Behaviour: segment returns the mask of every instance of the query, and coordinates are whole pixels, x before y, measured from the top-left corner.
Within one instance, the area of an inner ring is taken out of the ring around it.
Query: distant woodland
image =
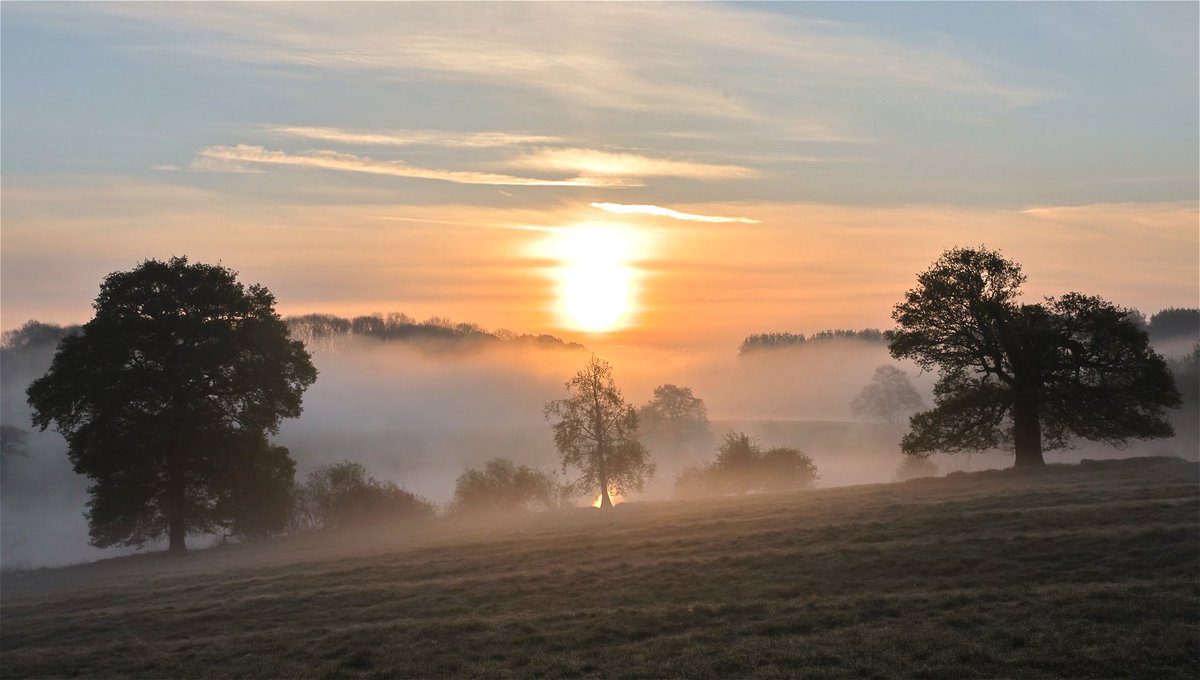
[[[314,314],[286,317],[284,321],[292,338],[300,340],[310,347],[334,344],[340,340],[356,337],[388,342],[410,343],[429,349],[466,349],[488,346],[528,346],[546,349],[582,350],[585,346],[547,334],[516,333],[505,329],[489,331],[474,323],[460,322],[437,316],[421,321],[402,313],[394,312],[386,315],[376,314],[346,318],[328,314]],[[4,333],[1,351],[4,359],[16,358],[16,353],[44,347],[55,348],[64,337],[78,333],[82,327],[76,324],[63,326],[31,320],[19,328]]]
[[[744,355],[760,351],[791,348],[836,340],[850,340],[881,344],[887,342],[886,334],[878,329],[868,328],[860,330],[836,329],[823,330],[807,336],[803,333],[777,332],[758,333],[747,336],[739,347],[739,354]],[[1167,308],[1156,313],[1146,320],[1144,316],[1134,317],[1145,327],[1152,341],[1161,341],[1186,338],[1200,339],[1200,308]]]

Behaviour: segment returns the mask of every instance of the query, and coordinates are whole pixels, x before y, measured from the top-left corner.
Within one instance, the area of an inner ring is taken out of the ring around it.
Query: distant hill
[[[185,559],[153,553],[58,569],[6,572],[1,593],[3,677],[593,677],[1092,677],[1193,678],[1197,664],[1197,576],[1200,566],[1197,466],[1168,458],[1050,466],[1036,474],[1006,470],[865,486],[653,503],[629,502],[606,512],[583,508],[513,517],[392,523],[195,552]]]

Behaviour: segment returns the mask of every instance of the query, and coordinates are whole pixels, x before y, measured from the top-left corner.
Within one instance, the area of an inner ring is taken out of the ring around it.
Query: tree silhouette
[[[321,466],[309,474],[305,483],[297,489],[294,524],[299,528],[314,529],[326,529],[379,520],[396,519],[416,519],[432,517],[435,513],[435,506],[429,501],[397,486],[394,482],[378,480],[371,476],[362,464],[348,461]]]
[[[713,461],[707,464],[690,466],[682,470],[675,480],[676,495],[683,497],[699,497],[726,494],[740,494],[762,491],[779,491],[811,487],[819,477],[816,466],[811,458],[796,448],[778,447],[763,451],[757,439],[743,432],[728,431],[723,437]]]
[[[695,446],[708,447],[711,440],[711,434],[706,406],[702,400],[694,395],[691,388],[665,384],[655,388],[652,399],[638,409],[640,431],[649,443],[663,445],[675,453],[686,447]]]
[[[480,512],[506,512],[549,509],[557,507],[561,496],[559,486],[553,474],[516,464],[510,460],[498,458],[489,461],[480,467],[470,469],[458,478],[451,507],[452,511],[465,513]]]
[[[291,468],[287,451],[267,445],[266,434],[276,432],[281,418],[300,415],[302,393],[317,377],[303,343],[291,340],[274,307],[274,296],[262,285],[242,286],[234,272],[221,266],[190,263],[179,256],[166,262],[149,259],[131,271],[112,273],[104,281],[94,305],[95,317],[76,334],[63,338],[48,372],[27,389],[34,424],[44,430],[53,423],[66,439],[75,471],[92,479],[87,515],[94,546],[139,545],[166,535],[172,552],[186,550],[186,534],[233,526],[249,527],[249,505],[261,489],[233,471],[256,470],[278,484]]]
[[[545,417],[559,419],[553,426],[555,444],[562,456],[563,467],[574,466],[583,473],[576,483],[582,490],[598,489],[602,508],[612,508],[610,491],[623,495],[631,491],[640,490],[656,470],[646,449],[638,440],[638,417],[635,409],[625,402],[613,379],[611,365],[593,355],[585,366],[566,385],[571,396],[565,399],[548,402],[545,407]]]
[[[924,405],[923,400],[912,384],[906,372],[889,365],[882,365],[876,369],[870,383],[852,400],[850,405],[852,413],[858,418],[871,419],[893,424],[898,423],[901,417],[920,410]]]
[[[1037,304],[1019,304],[1020,286],[1026,281],[1019,266],[991,250],[954,248],[945,252],[918,280],[892,314],[899,328],[889,333],[889,349],[893,357],[912,359],[923,368],[940,370],[933,409],[911,417],[911,431],[902,441],[903,452],[914,455],[984,449],[1012,444],[1017,467],[1044,465],[1043,449],[1063,448],[1071,435],[1119,446],[1134,438],[1171,437],[1172,429],[1164,416],[1164,408],[1177,406],[1181,399],[1164,360],[1150,348],[1146,332],[1132,321],[1132,312],[1095,297],[1072,293]]]

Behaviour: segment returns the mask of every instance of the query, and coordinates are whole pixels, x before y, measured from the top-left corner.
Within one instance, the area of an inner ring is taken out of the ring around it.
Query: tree
[[[913,386],[907,373],[893,366],[883,365],[876,369],[871,382],[852,400],[850,405],[852,413],[859,418],[872,419],[893,424],[898,423],[901,417],[920,410],[924,405],[923,399]]]
[[[432,517],[435,513],[434,503],[401,488],[393,482],[377,480],[369,474],[364,466],[358,462],[344,461],[339,463],[322,466],[309,474],[305,483],[298,489],[294,523],[298,528],[319,529],[342,527],[353,524],[386,519],[419,519]]]
[[[555,444],[562,456],[563,467],[574,466],[583,473],[574,485],[581,490],[598,489],[602,508],[612,508],[610,493],[614,492],[621,495],[640,490],[656,470],[646,449],[638,440],[638,416],[634,408],[625,402],[613,379],[611,365],[593,355],[585,366],[566,385],[571,397],[548,402],[545,407],[545,417],[559,419],[553,426]]]
[[[760,478],[759,487],[765,491],[779,491],[811,487],[819,477],[816,465],[809,456],[796,448],[786,447],[774,447],[763,452],[760,466]]]
[[[287,448],[271,445],[264,432],[246,432],[240,444],[244,448],[239,455],[231,458],[220,472],[222,478],[216,486],[220,491],[216,501],[214,515],[224,518],[223,525],[228,534],[242,538],[253,539],[264,538],[284,532],[290,523],[296,498],[295,465]]]
[[[1072,435],[1121,447],[1133,438],[1171,437],[1172,430],[1163,409],[1179,405],[1180,397],[1164,360],[1151,349],[1146,332],[1132,321],[1132,312],[1096,297],[1071,293],[1036,304],[1021,304],[1018,299],[1025,277],[1018,266],[992,250],[954,248],[945,252],[928,270],[918,276],[918,284],[892,312],[898,328],[888,334],[892,357],[912,359],[925,370],[938,369],[934,408],[911,417],[911,431],[902,441],[903,452],[912,455],[986,449],[1011,444],[1016,467],[1043,466],[1043,450],[1065,447]]]
[[[670,384],[655,387],[652,399],[638,409],[639,429],[653,446],[661,445],[674,453],[688,447],[709,448],[711,440],[711,434],[706,406],[702,399],[695,397],[691,389]]]
[[[108,275],[94,304],[95,316],[78,334],[63,337],[48,372],[27,388],[34,425],[44,430],[52,424],[66,439],[74,470],[92,479],[87,513],[92,545],[141,545],[167,535],[170,551],[186,550],[186,534],[246,525],[255,487],[233,471],[250,468],[278,481],[291,463],[286,451],[267,445],[266,435],[275,433],[282,418],[300,415],[302,392],[316,380],[316,371],[302,343],[290,339],[286,327],[274,309],[275,298],[264,286],[239,284],[234,271],[218,265],[191,264],[182,256],[165,261],[148,260],[132,270]]]
[[[516,464],[510,460],[498,458],[489,461],[479,468],[471,468],[458,478],[451,509],[456,512],[507,512],[551,509],[558,506],[561,495],[559,486],[553,474]]]
[[[796,448],[778,447],[763,451],[757,439],[743,432],[728,431],[723,437],[714,460],[708,464],[688,466],[678,475],[675,482],[676,494],[683,497],[698,497],[714,495],[780,491],[810,487],[819,477],[816,466],[811,458]]]
[[[760,477],[759,472],[762,456],[762,451],[757,439],[743,432],[728,431],[724,436],[718,448],[715,463],[709,468],[710,472],[720,478],[720,486],[724,487],[726,493],[744,493],[754,488]]]
[[[1165,339],[1177,337],[1182,337],[1195,339],[1200,338],[1200,309],[1194,308],[1167,308],[1152,315],[1147,328],[1152,338]]]

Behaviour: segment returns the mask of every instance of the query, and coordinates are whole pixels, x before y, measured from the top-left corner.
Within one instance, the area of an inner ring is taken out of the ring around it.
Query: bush
[[[756,439],[744,433],[730,431],[725,434],[717,451],[716,459],[711,463],[684,468],[675,479],[675,495],[682,497],[700,497],[713,495],[781,491],[811,487],[819,477],[816,466],[811,458],[796,448],[776,447],[763,452]]]
[[[565,492],[553,473],[536,470],[524,465],[517,465],[511,460],[496,458],[485,463],[482,467],[469,469],[458,478],[450,511],[458,513],[510,512],[546,510],[561,506]]]
[[[404,518],[411,519],[432,517],[436,511],[434,504],[428,500],[398,487],[394,482],[377,480],[369,475],[361,464],[348,461],[324,466],[310,473],[305,483],[297,489],[293,523],[296,529],[321,529],[379,520]]]

